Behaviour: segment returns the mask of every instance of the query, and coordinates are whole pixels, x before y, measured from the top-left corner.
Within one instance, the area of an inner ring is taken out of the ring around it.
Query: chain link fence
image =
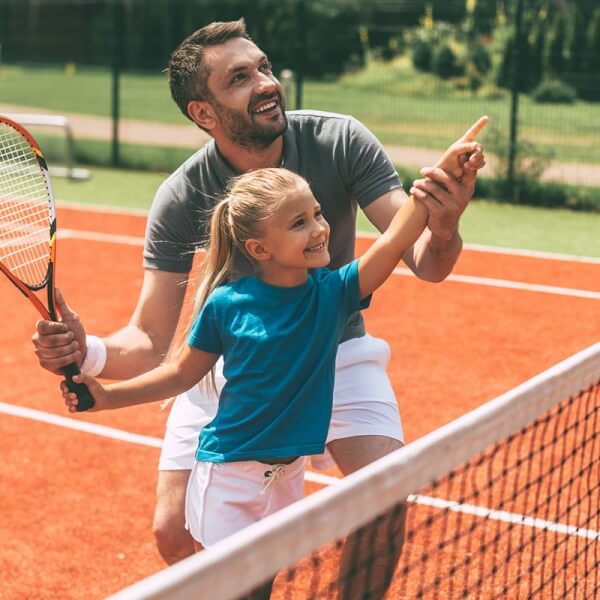
[[[306,107],[352,114],[368,125],[384,143],[398,167],[413,169],[433,162],[441,150],[478,117],[488,113],[491,122],[483,140],[492,165],[485,170],[505,182],[504,194],[517,196],[522,181],[558,182],[574,186],[600,186],[600,9],[593,0],[449,0],[442,2],[415,0],[145,0],[0,0],[0,111],[70,115],[80,158],[84,161],[170,169],[207,139],[182,116],[171,100],[163,71],[171,51],[189,33],[213,20],[245,19],[253,39],[268,53],[287,90],[288,108]]]

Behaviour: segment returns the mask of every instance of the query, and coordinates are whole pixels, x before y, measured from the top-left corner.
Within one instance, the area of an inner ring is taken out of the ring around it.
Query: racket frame
[[[19,134],[25,138],[34,154],[41,172],[46,187],[48,206],[48,224],[49,230],[48,265],[45,277],[42,282],[36,285],[28,285],[17,277],[0,261],[0,270],[19,291],[27,297],[45,320],[58,321],[55,306],[55,288],[57,236],[56,210],[53,191],[46,161],[39,145],[33,137],[24,127],[8,118],[0,115],[0,125],[5,125],[13,128]],[[93,405],[93,400],[86,386],[72,381],[72,377],[80,373],[78,366],[74,363],[61,369],[67,377],[68,383],[78,395],[81,402],[85,397],[85,402],[78,406],[78,410],[86,410]],[[47,303],[46,307],[35,293],[46,287]]]

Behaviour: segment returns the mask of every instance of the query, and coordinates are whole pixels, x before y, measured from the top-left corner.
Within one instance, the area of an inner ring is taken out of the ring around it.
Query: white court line
[[[57,415],[30,408],[0,402],[0,413],[7,414],[13,416],[20,417],[61,427],[88,433],[95,435],[129,443],[160,448],[162,445],[162,439],[135,434],[109,427]]]
[[[463,248],[471,251],[522,257],[573,262],[578,262],[594,264],[600,264],[600,257],[581,256],[562,253],[521,249],[516,249],[499,246],[491,246],[482,244],[468,243],[464,243]],[[372,232],[357,232],[357,239],[376,239],[380,235]]]
[[[450,274],[445,281],[462,283],[526,291],[591,299],[600,300],[600,292],[587,290],[581,290],[556,286],[534,284],[498,279],[454,274]],[[59,239],[74,239],[139,246],[143,246],[144,241],[143,237],[133,236],[67,229],[62,229],[59,234]],[[399,268],[394,270],[394,274],[404,276],[415,276],[409,269]]]
[[[592,540],[600,540],[600,532],[598,531],[566,525],[542,519],[530,517],[521,514],[495,510],[483,507],[419,495],[409,495],[408,502],[414,503],[441,509],[448,509],[454,512],[458,512],[496,521],[500,521],[548,531],[569,536],[574,536],[581,537]]]
[[[61,229],[58,233],[58,239],[75,239],[91,241],[120,244],[138,246],[144,246],[144,238],[139,236],[134,236],[118,234],[109,234],[98,232],[68,229]]]
[[[520,282],[491,278],[454,274],[449,274],[444,281],[459,282],[485,286],[511,289],[558,295],[563,295],[582,298],[600,300],[600,292],[537,284],[532,284]],[[409,269],[398,268],[394,270],[394,274],[398,275],[415,277]]]
[[[449,510],[495,521],[500,521],[548,531],[569,536],[576,536],[594,540],[600,540],[600,532],[593,530],[576,527],[505,511],[499,511],[483,507],[420,495],[411,495],[406,499],[411,503]],[[157,448],[162,447],[162,439],[135,434],[114,428],[82,421],[29,408],[0,402],[0,413],[28,419],[124,442]],[[326,486],[334,485],[341,480],[337,477],[306,471],[305,480]]]
[[[463,247],[469,250],[479,252],[518,256],[554,260],[572,262],[578,262],[594,264],[600,264],[600,258],[594,257],[581,256],[541,251],[514,249],[504,247],[465,243]]]

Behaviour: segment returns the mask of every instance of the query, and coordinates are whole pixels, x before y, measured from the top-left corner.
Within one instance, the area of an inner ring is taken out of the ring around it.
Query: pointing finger
[[[465,133],[460,140],[467,141],[475,141],[478,135],[488,122],[489,120],[488,116],[483,116],[474,123]]]

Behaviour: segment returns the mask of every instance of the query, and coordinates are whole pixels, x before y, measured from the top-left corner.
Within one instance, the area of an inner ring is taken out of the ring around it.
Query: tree
[[[561,11],[555,17],[553,21],[551,31],[548,37],[547,56],[547,65],[551,75],[560,78],[566,67],[565,51],[566,41],[566,20],[564,15]]]
[[[580,10],[575,10],[572,15],[570,26],[570,33],[567,45],[567,62],[568,66],[564,77],[567,82],[574,87],[579,97],[580,96],[585,83],[585,67],[586,47],[587,43],[586,36],[581,34],[586,30],[584,23],[583,16]]]
[[[546,38],[546,31],[544,23],[538,21],[531,36],[531,54],[529,74],[531,81],[531,88],[535,88],[544,78],[544,46]]]
[[[496,0],[475,0],[472,12],[473,32],[476,35],[488,35],[492,33],[496,20],[498,8]]]
[[[584,99],[595,101],[600,100],[600,9],[596,9],[592,15],[586,38],[586,49],[585,53],[582,83],[580,94]]]

